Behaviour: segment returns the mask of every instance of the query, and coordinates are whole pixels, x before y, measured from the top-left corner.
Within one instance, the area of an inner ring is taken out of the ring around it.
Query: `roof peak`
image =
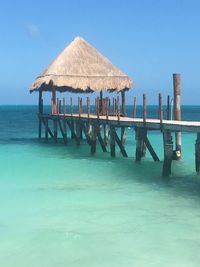
[[[128,76],[119,69],[82,37],[76,36],[72,41],[38,77],[32,86],[31,90],[37,90],[40,88],[47,88],[51,89],[49,84],[52,79],[54,85],[58,88],[62,88],[62,90],[74,90],[80,89],[83,91],[91,90],[89,91],[104,90],[116,90],[118,91],[130,88],[132,83]]]

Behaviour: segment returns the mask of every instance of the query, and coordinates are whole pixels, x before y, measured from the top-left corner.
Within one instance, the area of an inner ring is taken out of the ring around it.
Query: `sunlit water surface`
[[[154,163],[149,154],[138,164],[134,163],[135,145],[134,134],[132,130],[127,130],[127,142],[126,146],[129,159],[123,159],[118,150],[116,159],[111,159],[108,153],[102,153],[99,147],[95,156],[91,156],[88,145],[84,144],[79,147],[71,141],[68,146],[64,146],[61,141],[56,144],[37,143],[37,126],[36,107],[11,107],[1,106],[0,111],[0,258],[0,267],[62,267],[71,266],[95,267],[166,266],[200,266],[200,178],[195,174],[194,163],[194,154],[195,134],[183,134],[183,159],[179,162],[173,162],[172,170],[173,174],[170,178],[162,178],[162,162]],[[158,133],[151,133],[149,137],[159,157],[163,159],[162,135]],[[189,119],[195,118],[200,120],[198,107],[185,107],[183,116]],[[151,107],[152,114],[156,111],[155,107]]]

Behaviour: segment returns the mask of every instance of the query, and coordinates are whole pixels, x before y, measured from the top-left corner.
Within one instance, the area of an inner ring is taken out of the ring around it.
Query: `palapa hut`
[[[68,92],[81,93],[85,92],[88,93],[100,91],[101,101],[102,99],[102,91],[113,91],[122,92],[122,97],[125,104],[125,99],[124,92],[130,89],[132,85],[131,79],[114,65],[105,57],[102,55],[93,47],[81,37],[76,37],[56,58],[36,79],[30,88],[30,92],[39,91],[39,103],[41,102],[42,96],[42,91],[52,91],[52,112],[56,114],[56,91],[63,92],[70,91]]]

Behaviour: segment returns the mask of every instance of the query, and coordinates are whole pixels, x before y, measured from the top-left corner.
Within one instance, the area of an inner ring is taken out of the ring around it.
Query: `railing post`
[[[66,100],[64,96],[63,101],[63,113],[65,116],[66,112]]]
[[[61,100],[59,100],[59,114],[61,114]]]
[[[108,121],[109,111],[109,100],[107,96],[106,98],[105,104],[106,110],[106,118]]]
[[[160,92],[159,95],[159,118],[161,126],[163,122],[163,113],[162,100],[162,96]]]
[[[87,97],[87,107],[88,119],[90,116],[90,97]]]
[[[136,118],[136,97],[134,97],[134,101],[133,110],[133,118]]]
[[[99,106],[99,110],[100,114],[104,115],[102,113],[103,111],[103,93],[104,92],[100,91],[100,97]]]
[[[173,74],[173,78],[174,96],[174,119],[180,121],[181,119],[181,114],[180,97],[180,74]],[[177,160],[181,159],[181,132],[176,132],[176,158]]]
[[[80,101],[80,97],[78,97],[78,113],[80,118],[81,114],[81,107],[80,104],[81,106]]]
[[[120,99],[118,95],[117,97],[117,110],[118,122],[120,119]]]
[[[97,104],[96,102],[97,108],[97,117],[99,120],[100,108],[100,101],[98,96],[97,99]]]
[[[39,139],[41,139],[42,129],[42,121],[40,117],[40,116],[43,112],[43,105],[42,94],[42,90],[39,90],[39,94],[38,105],[39,121],[38,136]]]
[[[73,100],[71,96],[70,98],[70,108],[71,116],[73,116]]]
[[[113,117],[115,114],[115,98],[113,96],[113,111],[112,109],[113,113]]]
[[[126,116],[126,106],[125,95],[125,91],[123,91],[121,92],[122,104],[122,115],[125,116]]]
[[[56,91],[54,87],[52,89],[52,114],[56,114]]]
[[[146,124],[147,113],[146,102],[146,96],[147,95],[143,94],[143,123]]]
[[[57,98],[57,114],[59,114],[59,98]]]
[[[170,97],[168,94],[167,99],[167,120],[170,120]]]

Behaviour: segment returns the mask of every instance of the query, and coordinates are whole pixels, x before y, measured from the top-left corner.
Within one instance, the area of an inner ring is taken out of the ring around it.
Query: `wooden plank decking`
[[[53,119],[56,118],[64,119],[68,120],[73,118],[75,120],[80,120],[85,122],[89,120],[90,120],[90,123],[95,123],[106,124],[122,127],[122,126],[127,127],[144,127],[148,129],[149,130],[161,130],[163,131],[168,130],[172,132],[178,132],[176,131],[184,132],[188,132],[199,133],[200,131],[200,121],[187,121],[167,120],[163,120],[161,124],[159,119],[146,119],[145,123],[142,118],[120,117],[119,121],[117,116],[109,116],[108,118],[105,116],[99,116],[92,114],[88,117],[88,114],[81,114],[81,116],[78,114],[40,114],[39,116],[43,118]]]

